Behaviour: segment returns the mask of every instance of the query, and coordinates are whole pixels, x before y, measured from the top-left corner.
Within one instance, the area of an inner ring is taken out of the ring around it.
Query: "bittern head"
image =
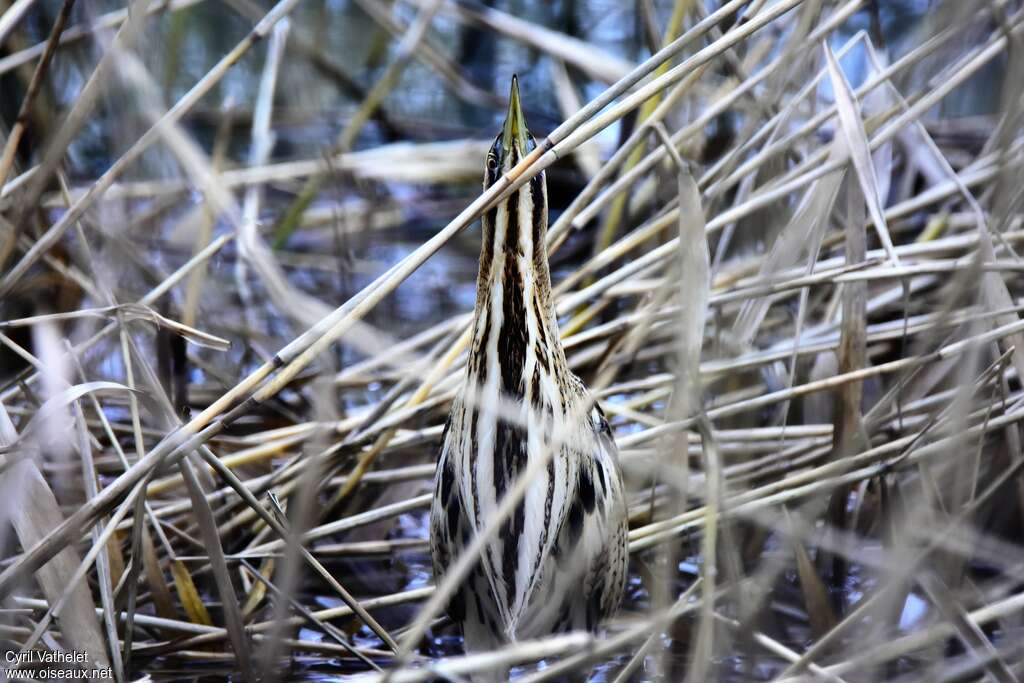
[[[484,187],[490,186],[498,178],[513,167],[524,157],[536,147],[536,142],[528,130],[521,106],[517,77],[513,74],[507,116],[502,130],[496,138],[487,156],[487,174]]]

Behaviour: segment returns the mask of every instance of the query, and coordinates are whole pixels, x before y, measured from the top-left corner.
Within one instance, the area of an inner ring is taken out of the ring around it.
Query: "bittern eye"
[[[497,161],[496,156],[492,153],[488,153],[486,160],[486,166],[489,171],[495,171],[497,167]]]

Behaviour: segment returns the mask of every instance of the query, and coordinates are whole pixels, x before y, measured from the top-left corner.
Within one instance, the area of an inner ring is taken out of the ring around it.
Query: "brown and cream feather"
[[[436,576],[440,576],[496,511],[502,499],[531,462],[544,459],[526,492],[449,605],[450,616],[463,627],[467,651],[490,649],[504,642],[573,629],[593,629],[617,608],[625,585],[627,560],[625,503],[616,447],[604,415],[579,378],[570,371],[561,344],[551,289],[546,241],[547,219],[546,181],[542,172],[485,214],[471,346],[464,384],[453,405],[443,436],[431,513],[431,548]],[[487,156],[484,184],[485,190],[536,146],[525,126],[514,77],[508,119]]]

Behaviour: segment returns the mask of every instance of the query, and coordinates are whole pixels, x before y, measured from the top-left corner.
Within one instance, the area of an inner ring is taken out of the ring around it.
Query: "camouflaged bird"
[[[470,354],[463,388],[455,399],[443,434],[431,514],[431,551],[437,581],[493,516],[505,494],[513,488],[521,472],[542,458],[523,498],[486,546],[481,559],[449,603],[449,615],[462,627],[467,652],[493,649],[507,642],[576,629],[593,630],[618,608],[624,588],[628,562],[626,510],[617,450],[606,419],[580,379],[569,370],[561,342],[552,298],[546,242],[547,218],[546,180],[542,172],[485,214]],[[485,190],[536,147],[521,110],[517,82],[513,76],[507,120],[486,157]]]

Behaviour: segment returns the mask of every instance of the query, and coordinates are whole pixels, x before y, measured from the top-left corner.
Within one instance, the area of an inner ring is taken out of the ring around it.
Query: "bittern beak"
[[[527,148],[528,132],[524,115],[521,108],[517,76],[513,75],[512,79],[508,112],[503,128],[502,143],[505,150],[512,150],[513,146],[517,146],[520,154],[524,154]]]

